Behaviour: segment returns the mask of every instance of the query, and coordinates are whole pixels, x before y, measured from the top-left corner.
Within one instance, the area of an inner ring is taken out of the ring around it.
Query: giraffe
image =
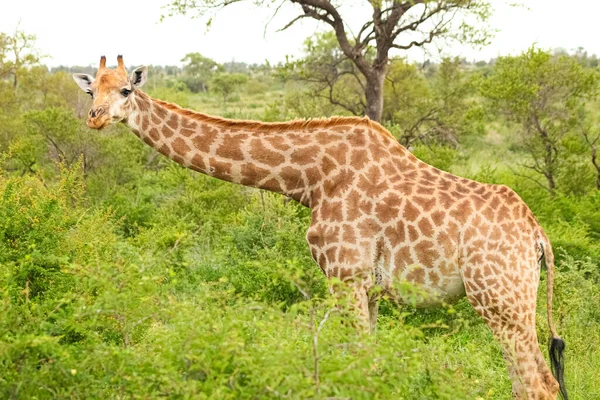
[[[367,118],[347,117],[274,123],[225,119],[181,108],[174,104],[151,98],[140,89],[147,80],[148,68],[140,66],[128,76],[121,55],[115,69],[106,68],[106,58],[102,55],[96,77],[84,74],[73,74],[78,85],[94,99],[87,120],[88,127],[99,130],[112,123],[124,123],[145,143],[185,167],[219,179],[283,194],[312,209],[312,219],[306,238],[313,258],[328,278],[338,278],[347,288],[362,330],[375,330],[380,296],[384,292],[403,301],[394,289],[395,282],[410,282],[428,294],[418,305],[435,305],[465,296],[500,341],[512,384],[513,397],[520,399],[555,399],[559,391],[567,399],[563,378],[563,341],[557,334],[552,322],[552,302],[554,259],[550,242],[528,207],[515,192],[505,186],[485,184],[459,177],[432,167],[416,158],[383,127]],[[535,325],[537,292],[542,262],[547,266],[547,318],[551,333],[550,352],[554,376],[545,361],[539,347]]]

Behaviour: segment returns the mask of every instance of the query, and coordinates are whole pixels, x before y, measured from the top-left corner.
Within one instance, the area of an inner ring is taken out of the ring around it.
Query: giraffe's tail
[[[542,252],[542,259],[546,265],[547,273],[547,314],[549,329],[551,333],[549,348],[549,354],[551,362],[551,368],[554,376],[560,387],[560,392],[564,400],[568,400],[568,396],[564,380],[564,358],[565,342],[557,333],[552,320],[552,303],[554,280],[554,270],[555,272],[554,256],[550,242],[547,236],[540,228],[540,232],[541,240],[540,245]]]

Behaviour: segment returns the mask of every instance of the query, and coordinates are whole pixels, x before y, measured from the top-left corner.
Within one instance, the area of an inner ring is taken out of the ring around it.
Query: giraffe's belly
[[[379,284],[383,287],[385,292],[396,301],[405,304],[409,304],[419,307],[430,307],[447,303],[453,303],[465,295],[465,289],[458,265],[449,262],[446,267],[431,267],[418,264],[408,264],[401,267],[393,266],[381,266],[382,269],[388,269],[375,274],[383,278]]]

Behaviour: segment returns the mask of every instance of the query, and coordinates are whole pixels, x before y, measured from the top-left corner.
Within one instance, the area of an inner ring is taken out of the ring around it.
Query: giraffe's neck
[[[126,123],[138,137],[161,153],[184,166],[202,173],[227,181],[280,193],[292,198],[310,208],[312,201],[312,190],[317,183],[307,170],[297,163],[303,160],[294,161],[294,149],[307,147],[307,132],[290,129],[281,131],[265,124],[241,123],[190,111],[169,103],[154,99],[139,90],[132,93],[130,101],[132,111]]]

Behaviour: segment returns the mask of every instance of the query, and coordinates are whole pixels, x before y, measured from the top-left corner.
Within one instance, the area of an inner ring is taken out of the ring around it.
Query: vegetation
[[[274,1],[264,0],[256,0],[255,5],[275,8],[274,16],[285,3],[300,5],[300,14],[287,23],[282,29],[283,31],[306,17],[322,23],[331,30],[330,38],[337,48],[336,62],[319,65],[319,69],[323,68],[328,71],[316,79],[320,79],[322,84],[331,91],[344,86],[350,75],[360,87],[360,104],[353,104],[349,110],[356,113],[359,105],[361,114],[369,116],[372,120],[381,121],[384,103],[384,85],[391,51],[396,50],[406,51],[412,48],[427,46],[433,42],[447,42],[458,41],[463,44],[478,46],[486,44],[491,35],[491,30],[485,27],[491,13],[491,4],[486,0],[412,0],[408,1],[388,0],[368,1],[370,7],[365,8],[365,14],[370,16],[356,33],[352,32],[342,11],[342,3],[328,0],[295,0],[283,1],[274,7]],[[192,13],[196,15],[207,15],[244,0],[172,0],[168,7],[170,15]],[[353,7],[361,7],[360,2],[346,1],[346,5]],[[348,104],[344,100],[337,105]],[[309,81],[315,80],[311,74]]]
[[[120,125],[100,132],[88,131],[83,120],[91,101],[79,92],[66,66],[50,71],[38,62],[5,70],[0,87],[0,399],[86,398],[195,398],[510,399],[510,383],[498,344],[466,300],[433,311],[382,303],[376,337],[358,337],[327,293],[325,279],[311,259],[304,237],[310,216],[306,208],[272,194],[229,184],[184,169],[154,152]],[[524,198],[549,234],[558,258],[555,284],[554,313],[558,331],[566,342],[566,381],[572,399],[600,399],[600,192],[596,184],[597,104],[595,98],[597,67],[587,55],[556,55],[535,48],[522,55],[473,64],[456,59],[416,66],[401,59],[391,60],[386,77],[384,122],[395,136],[423,160],[453,173],[487,182],[508,184]],[[186,67],[153,66],[147,86],[151,95],[213,114],[269,121],[349,113],[346,108],[315,94],[324,88],[297,81],[289,65],[212,64],[199,55],[187,57]],[[538,146],[541,132],[530,124],[532,115],[541,117],[556,150],[552,166],[553,191],[530,165],[545,165],[545,152],[532,152],[529,146]],[[539,294],[538,333],[542,343],[548,335],[545,319],[545,284],[543,275]],[[216,76],[234,81],[226,105]],[[10,49],[1,46],[0,66],[15,65]],[[327,55],[320,44],[308,49],[307,58]],[[192,91],[189,78],[201,76],[203,85]],[[354,93],[335,92],[343,100],[350,100]],[[30,43],[21,54],[36,54]],[[313,41],[328,44],[326,35]],[[206,66],[210,76],[197,72]]]

